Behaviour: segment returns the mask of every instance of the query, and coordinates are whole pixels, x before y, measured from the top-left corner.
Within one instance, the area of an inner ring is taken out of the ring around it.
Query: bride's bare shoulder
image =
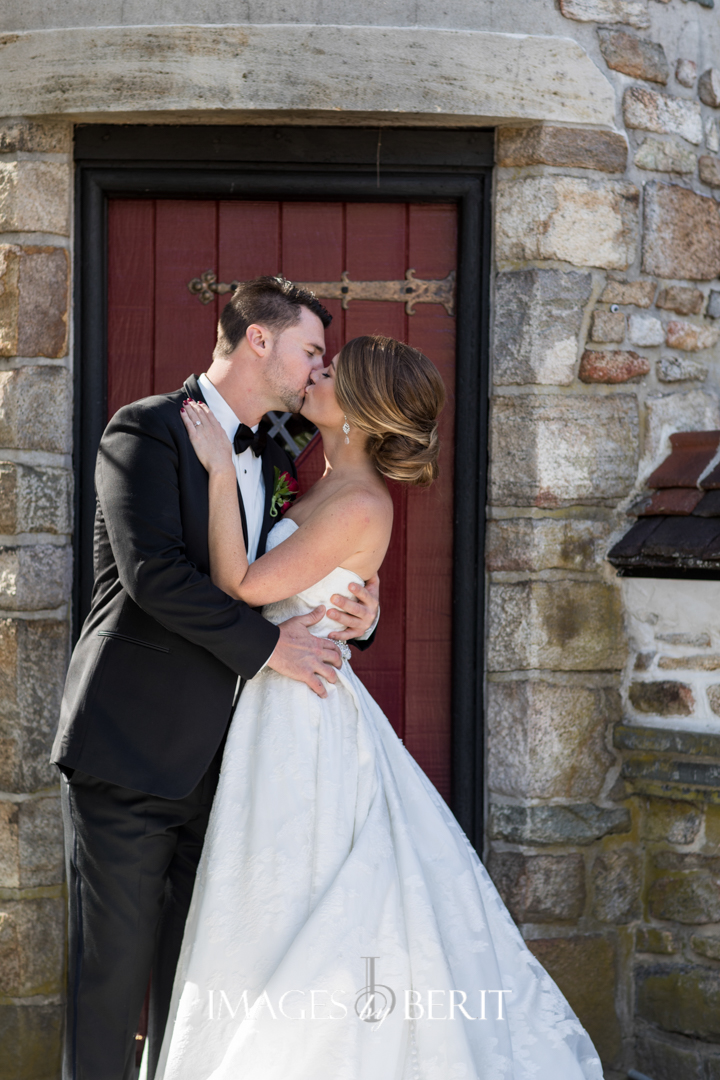
[[[385,482],[361,481],[348,482],[338,493],[336,497],[336,505],[338,509],[358,517],[368,515],[379,522],[392,521],[393,509],[392,498]]]

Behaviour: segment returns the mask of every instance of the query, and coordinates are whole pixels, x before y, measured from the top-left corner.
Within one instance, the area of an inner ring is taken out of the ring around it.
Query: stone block
[[[706,632],[683,632],[656,633],[654,636],[657,641],[672,645],[689,646],[695,648],[710,648],[712,644],[712,636]]]
[[[699,172],[700,180],[705,184],[711,187],[716,188],[720,187],[720,159],[706,155],[702,155],[699,159]]]
[[[595,570],[604,558],[605,542],[611,527],[603,521],[545,518],[513,518],[493,521],[488,524],[485,553],[488,571],[518,571],[552,569]]]
[[[679,1046],[655,1037],[646,1031],[636,1042],[635,1061],[637,1068],[654,1080],[705,1080],[702,1062],[697,1052],[691,1045]]]
[[[489,836],[493,839],[524,845],[588,845],[606,835],[629,832],[631,825],[630,811],[623,807],[605,808],[589,803],[571,805],[527,806],[493,803],[490,807]]]
[[[665,85],[668,81],[670,72],[666,56],[662,45],[648,40],[640,39],[626,31],[614,28],[597,28],[601,52],[608,66],[632,77]]]
[[[592,290],[591,274],[531,269],[497,274],[495,301],[494,361],[493,374],[494,382],[499,385],[537,383],[568,385],[573,381],[584,307]]]
[[[698,965],[657,963],[650,965],[641,965],[636,970],[636,999],[638,1016],[663,1030],[713,1042],[720,1041],[720,971]]]
[[[705,840],[704,847],[707,852],[714,856],[720,849],[720,805],[714,804],[705,805]]]
[[[528,669],[543,669],[563,671],[613,670],[622,668],[626,657],[620,592],[615,586],[600,582],[566,580],[541,580],[506,583],[491,582],[489,594],[489,617],[488,670],[493,671],[510,671]]]
[[[24,160],[0,163],[0,231],[13,232],[41,232],[68,236],[69,231],[70,187],[70,165],[62,163]]]
[[[491,427],[491,502],[497,505],[512,506],[532,505],[551,508],[581,503],[596,505],[609,502],[614,504],[629,493],[635,481],[637,466],[639,429],[637,400],[634,395],[624,394],[608,398],[539,397],[528,395],[496,398],[493,403]]]
[[[646,4],[641,0],[560,0],[560,10],[566,18],[584,22],[615,23],[630,25],[638,29],[647,29],[650,25]]]
[[[671,656],[661,656],[658,661],[658,668],[662,670],[716,671],[720,669],[720,654],[701,654],[699,655]]]
[[[707,149],[712,153],[718,153],[720,150],[720,127],[717,120],[713,117],[706,117],[704,126],[705,130],[705,140]]]
[[[691,939],[691,945],[694,951],[700,955],[713,960],[720,960],[720,937],[714,936],[693,935]]]
[[[15,245],[0,245],[0,357],[15,356],[17,352],[18,324],[20,249]]]
[[[498,186],[496,205],[496,253],[499,261],[555,259],[579,266],[624,269],[634,261],[638,229],[639,192],[635,186],[624,181],[597,181],[561,176],[546,176],[501,181]]]
[[[616,975],[614,950],[611,942],[599,935],[576,936],[562,938],[527,940],[527,946],[549,973],[565,996],[590,1036],[604,1063],[616,1062],[622,1047],[620,1025],[615,1004]]]
[[[675,71],[675,79],[682,85],[688,88],[692,88],[697,78],[697,67],[695,61],[688,59],[678,59]]]
[[[0,790],[12,792],[28,792],[57,783],[57,772],[48,759],[58,719],[69,649],[69,630],[67,622],[48,619],[27,620],[8,618],[0,621]]]
[[[492,851],[488,863],[488,870],[513,918],[519,923],[538,923],[576,921],[583,913],[585,901],[584,860],[580,854],[560,855],[536,855],[528,856],[518,852]]]
[[[592,871],[594,894],[592,912],[599,921],[616,924],[623,924],[641,917],[642,864],[639,854],[631,848],[620,848],[603,852],[595,860]]]
[[[720,922],[720,859],[691,853],[687,854],[661,850],[655,855],[653,869],[656,874],[662,874],[653,883],[648,892],[649,911],[654,918],[676,921],[685,925],[698,925]]]
[[[3,1004],[0,1008],[0,1080],[56,1080],[60,1074],[63,1031],[63,1005]]]
[[[633,707],[640,713],[661,716],[687,716],[692,714],[695,703],[691,688],[683,683],[671,681],[658,681],[654,682],[635,682],[630,685],[629,692],[629,699]]]
[[[625,313],[600,310],[596,310],[593,314],[591,328],[591,340],[595,342],[610,342],[621,343],[625,336]]]
[[[720,685],[716,684],[707,687],[707,694],[708,702],[712,711],[717,715],[720,715]]]
[[[19,803],[0,802],[0,888],[28,889],[62,883],[64,874],[63,836],[59,799],[56,795],[26,800]]]
[[[707,315],[715,319],[720,319],[720,291],[715,290],[711,290],[709,295]]]
[[[695,152],[673,139],[662,141],[648,136],[635,153],[634,162],[637,167],[646,170],[677,173],[682,174],[694,174],[697,163]]]
[[[646,272],[668,279],[709,280],[720,274],[720,209],[715,200],[682,187],[653,181],[647,184],[645,190],[645,222],[643,256],[643,267]]]
[[[657,298],[656,307],[666,310],[670,310],[681,315],[697,315],[701,313],[705,302],[704,294],[699,289],[683,286],[671,286],[661,290]]]
[[[677,944],[672,932],[655,927],[640,927],[636,930],[635,941],[635,951],[655,954],[668,955],[674,954],[677,950]]]
[[[63,367],[39,366],[25,366],[0,373],[0,446],[24,449],[33,449],[69,454],[72,447],[72,387],[70,371]]]
[[[68,535],[72,530],[72,500],[73,476],[69,469],[20,465],[13,462],[0,462],[0,534],[43,532]]]
[[[629,323],[629,332],[630,340],[635,344],[648,347],[657,346],[664,343],[665,337],[663,326],[659,319],[646,315],[635,314],[630,316]]]
[[[67,251],[61,248],[43,247],[24,247],[22,251],[20,262],[17,351],[18,355],[28,357],[40,356],[52,358],[63,357],[67,351],[68,314],[69,262]]]
[[[11,534],[19,531],[16,526],[17,520],[17,466],[11,462],[0,462],[0,534]]]
[[[516,798],[542,798],[591,799],[598,796],[613,759],[605,744],[606,727],[621,716],[619,695],[612,689],[562,685],[539,681],[492,683],[488,684],[489,768],[489,787],[493,791]]]
[[[698,82],[698,95],[703,103],[715,108],[720,107],[720,70],[711,68],[702,73]]]
[[[585,168],[608,172],[624,172],[627,162],[627,141],[619,133],[557,127],[550,125],[537,125],[530,127],[498,127],[497,134],[496,163],[502,167],[524,167],[538,165],[572,168]]]
[[[702,115],[700,105],[696,102],[667,95],[643,87],[633,86],[626,88],[623,99],[623,113],[626,127],[648,131],[658,134],[677,135],[696,145],[701,144],[703,136]]]
[[[671,320],[667,325],[667,342],[670,347],[677,348],[688,351],[700,351],[714,346],[720,338],[720,328],[699,325],[682,320]]]
[[[579,371],[579,379],[586,383],[620,384],[648,374],[650,370],[650,362],[645,358],[632,351],[602,351],[586,350],[582,355]]]
[[[9,547],[0,548],[0,610],[30,611],[56,608],[68,601],[71,592],[73,559],[71,547],[43,544],[35,546]]]
[[[64,153],[68,154],[72,152],[72,123],[62,120],[55,121],[49,120],[33,121],[25,119],[5,119],[0,121],[0,153],[13,154],[19,152],[44,153]]]
[[[626,283],[611,280],[608,281],[600,298],[601,302],[610,304],[631,305],[643,308],[651,306],[657,286],[655,282],[643,280]]]
[[[665,799],[646,798],[641,833],[642,839],[653,841],[667,841],[674,844],[684,845],[692,843],[699,834],[703,819],[702,810],[691,804]]]
[[[62,897],[15,900],[0,900],[0,994],[12,997],[27,997],[38,994],[49,995],[61,992],[65,941],[65,904]]]

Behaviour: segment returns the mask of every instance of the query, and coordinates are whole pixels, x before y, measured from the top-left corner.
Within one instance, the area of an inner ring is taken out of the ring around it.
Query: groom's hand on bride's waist
[[[354,582],[348,585],[354,597],[350,599],[339,594],[332,596],[331,600],[336,606],[328,609],[327,614],[329,618],[341,624],[340,628],[329,635],[333,640],[346,641],[363,638],[377,621],[379,606],[379,576],[375,574],[367,580],[364,588]]]
[[[294,617],[280,624],[280,637],[267,665],[279,673],[305,683],[321,698],[327,697],[327,689],[323,682],[335,683],[338,679],[334,669],[342,667],[342,658],[338,647],[326,638],[313,637],[308,628],[321,620],[325,613],[325,608],[321,605],[308,615]]]

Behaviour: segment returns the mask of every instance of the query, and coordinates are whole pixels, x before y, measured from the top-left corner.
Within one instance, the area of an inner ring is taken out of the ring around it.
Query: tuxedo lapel
[[[268,439],[266,447],[262,455],[262,471],[265,490],[264,511],[261,532],[258,544],[257,558],[264,554],[268,534],[276,519],[271,518],[270,512],[274,483],[274,470],[275,466],[273,448],[276,445],[272,439]]]
[[[190,398],[201,401],[206,404],[204,396],[196,376],[193,374],[183,384],[186,392]],[[248,545],[248,529],[245,509],[239,483],[236,484],[245,547],[247,551]]]

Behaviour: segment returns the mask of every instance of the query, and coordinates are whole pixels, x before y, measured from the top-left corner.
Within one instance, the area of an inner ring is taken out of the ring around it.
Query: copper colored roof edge
[[[702,431],[677,432],[670,435],[670,440],[672,447],[680,449],[691,448],[703,449],[712,447],[716,448],[720,443],[720,430],[706,430]]]
[[[676,488],[662,488],[655,492],[650,501],[644,508],[639,511],[638,516],[654,516],[658,515],[689,516],[705,496],[705,492],[697,487],[678,487]]]
[[[720,432],[712,431],[676,433],[670,436],[672,447],[671,452],[646,480],[647,486],[651,488],[682,488],[697,487],[699,478],[711,463],[720,446]],[[720,472],[717,477],[720,483]]]

